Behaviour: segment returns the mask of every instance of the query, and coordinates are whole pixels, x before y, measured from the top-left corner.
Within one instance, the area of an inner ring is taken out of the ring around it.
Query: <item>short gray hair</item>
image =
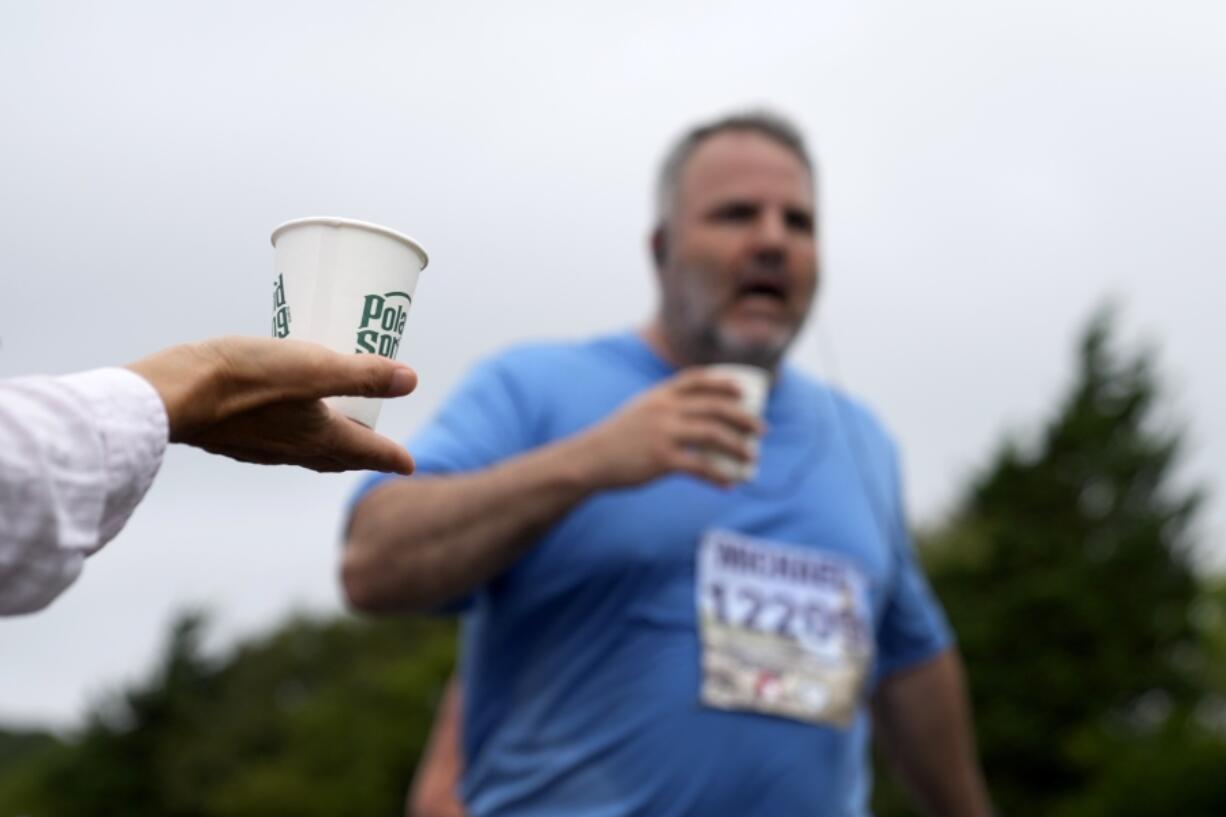
[[[683,135],[667,153],[661,165],[656,187],[656,218],[658,224],[663,224],[671,213],[674,206],[681,173],[688,161],[700,145],[713,136],[726,132],[748,132],[758,134],[774,141],[792,152],[813,176],[814,164],[809,155],[802,132],[786,117],[767,110],[752,110],[726,116],[695,127]]]

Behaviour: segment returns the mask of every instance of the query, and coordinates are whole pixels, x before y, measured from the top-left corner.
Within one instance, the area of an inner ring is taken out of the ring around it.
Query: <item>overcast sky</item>
[[[1187,478],[1226,487],[1226,230],[1226,8],[1219,2],[945,1],[514,3],[7,2],[0,6],[0,376],[73,370],[129,360],[175,342],[226,333],[267,334],[274,258],[267,235],[278,222],[305,215],[338,215],[380,222],[418,238],[430,252],[400,354],[422,377],[418,393],[383,410],[379,429],[402,438],[433,411],[469,365],[515,339],[580,336],[637,324],[651,311],[654,293],[645,245],[653,173],[668,140],[698,118],[764,104],[792,115],[810,134],[822,167],[821,226],[825,274],[818,310],[792,358],[805,371],[828,374],[831,348],[844,386],[871,402],[901,441],[914,520],[936,521],[1003,435],[1034,429],[1068,383],[1074,341],[1089,314],[1109,296],[1124,304],[1123,337],[1158,344],[1173,416],[1191,425]],[[215,646],[271,626],[292,610],[340,610],[336,573],[341,510],[357,478],[245,466],[185,450],[171,450],[150,495],[121,536],[88,564],[82,580],[44,614],[0,622],[0,722],[71,724],[100,693],[146,673],[175,611],[196,604],[216,611]],[[1205,540],[1224,546],[1226,503],[1217,495],[1204,521]]]

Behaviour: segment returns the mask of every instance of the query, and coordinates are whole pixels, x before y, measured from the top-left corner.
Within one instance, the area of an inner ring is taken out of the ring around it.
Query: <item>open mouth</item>
[[[737,289],[736,296],[738,301],[768,304],[784,305],[788,302],[789,290],[786,281],[777,276],[754,276],[741,281]]]

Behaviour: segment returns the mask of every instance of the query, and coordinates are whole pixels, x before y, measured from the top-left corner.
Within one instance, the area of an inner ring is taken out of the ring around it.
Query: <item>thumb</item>
[[[410,393],[416,388],[418,380],[416,372],[407,365],[374,355],[363,354],[353,356],[346,361],[347,365],[354,369],[353,392],[346,388],[336,393],[351,396],[382,397],[388,398],[403,396]]]
[[[312,356],[308,375],[294,381],[293,388],[301,399],[334,396],[356,396],[378,398],[398,397],[409,394],[416,388],[418,380],[415,371],[406,365],[374,354],[343,354],[317,348]]]

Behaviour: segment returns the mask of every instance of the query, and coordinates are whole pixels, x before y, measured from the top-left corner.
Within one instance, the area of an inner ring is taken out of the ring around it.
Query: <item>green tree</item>
[[[1120,354],[1113,345],[1111,315],[1105,311],[1092,322],[1081,343],[1074,384],[1033,446],[1006,445],[974,485],[949,523],[921,539],[932,582],[946,607],[968,665],[981,754],[997,804],[1004,813],[1056,815],[1138,814],[1226,815],[1226,783],[1199,774],[1213,763],[1226,763],[1221,737],[1196,716],[1207,689],[1205,644],[1192,619],[1199,586],[1192,569],[1193,542],[1189,526],[1202,498],[1198,490],[1180,490],[1172,479],[1180,448],[1180,435],[1162,426],[1155,415],[1160,393],[1152,353]],[[1154,812],[1125,807],[1153,804],[1136,793],[1147,786],[1164,807]],[[898,813],[896,800],[886,794],[882,813]]]
[[[7,804],[40,802],[39,793],[43,787],[43,779],[39,773],[54,756],[66,750],[64,744],[49,732],[25,729],[0,729],[0,815],[8,816],[22,812]]]
[[[332,620],[292,619],[266,637],[243,644],[226,657],[209,658],[200,647],[206,619],[194,612],[177,621],[160,665],[151,678],[96,708],[82,732],[64,745],[35,753],[0,777],[0,817],[28,814],[40,817],[92,817],[119,813],[136,817],[289,817],[399,814],[410,776],[422,749],[439,695],[454,662],[454,626],[434,620],[364,622],[346,618]]]

